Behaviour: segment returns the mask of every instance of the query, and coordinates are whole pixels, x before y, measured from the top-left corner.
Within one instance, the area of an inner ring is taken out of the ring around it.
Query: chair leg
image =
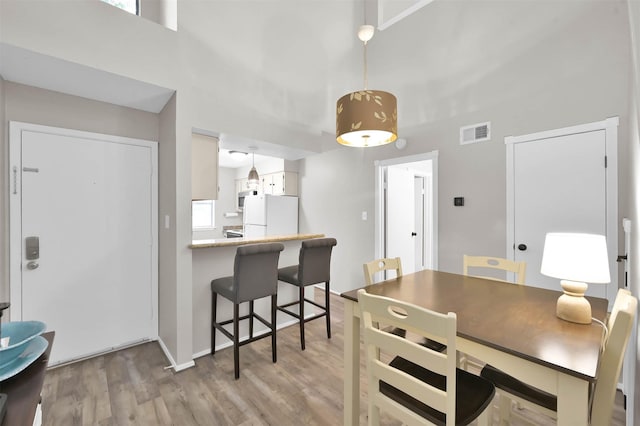
[[[211,355],[213,356],[215,353],[215,339],[216,331],[215,324],[216,320],[217,304],[217,293],[213,292],[212,293],[212,307],[211,330]]]
[[[299,317],[300,315],[299,322],[300,327],[301,349],[305,351],[305,344],[304,323],[304,307],[305,303],[304,301],[305,297],[304,293],[305,287],[300,285],[299,290]]]
[[[272,350],[272,359],[275,364],[277,361],[276,337],[276,326],[277,304],[277,296],[272,294],[271,299],[271,316]]]
[[[325,304],[326,318],[327,336],[330,340],[331,336],[331,330],[330,309],[330,300],[329,285],[329,281],[326,281],[325,286]]]
[[[239,304],[234,303],[233,323],[233,327],[234,333],[233,332],[234,355],[234,370],[235,380],[239,379]]]
[[[254,302],[252,299],[249,303],[249,337],[253,339],[253,332],[254,326],[253,322],[254,310]]]

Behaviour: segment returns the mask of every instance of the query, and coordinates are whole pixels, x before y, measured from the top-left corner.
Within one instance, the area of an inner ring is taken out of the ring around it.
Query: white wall
[[[242,214],[236,211],[236,198],[237,196],[235,182],[235,169],[229,168],[218,168],[219,188],[218,200],[216,200],[215,223],[216,228],[213,234],[212,238],[223,238],[223,226],[235,226],[244,224]],[[238,217],[230,217],[228,218],[223,215],[228,212],[238,213]]]
[[[626,158],[629,164],[629,184],[626,194],[629,206],[628,215],[632,222],[631,235],[631,243],[629,263],[631,271],[629,279],[630,289],[636,297],[640,296],[640,233],[639,229],[640,223],[640,2],[628,1],[632,42],[631,48],[632,62],[629,68],[631,83],[630,92],[631,96],[629,132],[629,154]],[[629,344],[636,345],[635,396],[634,401],[627,402],[634,405],[634,424],[640,424],[640,340]],[[636,320],[640,325],[640,315]]]
[[[0,188],[8,188],[7,175],[8,147],[8,143],[2,142],[8,139],[8,127],[5,120],[5,104],[6,100],[5,93],[5,82],[0,75],[0,139],[2,156],[3,160],[0,164]],[[2,271],[0,275],[0,300],[4,302],[9,300],[9,278],[8,257],[9,239],[4,237],[0,245],[0,271]],[[4,190],[0,197],[0,227],[2,235],[6,236],[9,235],[8,218],[8,191]],[[8,314],[4,320],[8,320]]]

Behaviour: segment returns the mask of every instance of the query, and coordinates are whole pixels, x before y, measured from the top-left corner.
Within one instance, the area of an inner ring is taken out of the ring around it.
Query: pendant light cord
[[[363,51],[364,67],[364,90],[367,90],[368,86],[368,81],[367,58],[367,41],[365,40],[363,41],[364,45]],[[364,25],[367,25],[367,0],[363,0],[363,17]]]
[[[368,87],[368,82],[367,63],[367,43],[368,42],[364,41],[364,88],[366,91]]]

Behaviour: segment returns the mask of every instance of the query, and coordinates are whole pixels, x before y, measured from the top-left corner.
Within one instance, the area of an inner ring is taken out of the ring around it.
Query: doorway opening
[[[404,274],[424,269],[437,269],[438,264],[437,233],[437,168],[438,151],[375,162],[375,201],[376,205],[375,226],[375,258],[392,257],[401,257]]]

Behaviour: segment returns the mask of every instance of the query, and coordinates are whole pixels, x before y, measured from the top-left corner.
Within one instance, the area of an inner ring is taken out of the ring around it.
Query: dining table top
[[[604,335],[603,326],[595,321],[587,325],[568,322],[556,317],[556,302],[562,292],[482,278],[430,270],[424,270],[363,287],[367,292],[408,302],[441,313],[455,312],[457,317],[457,336],[508,353],[591,382],[595,381],[600,350]],[[602,298],[588,297],[592,308],[592,317],[604,322],[607,316],[608,301]],[[357,302],[357,289],[340,294],[343,298]]]

